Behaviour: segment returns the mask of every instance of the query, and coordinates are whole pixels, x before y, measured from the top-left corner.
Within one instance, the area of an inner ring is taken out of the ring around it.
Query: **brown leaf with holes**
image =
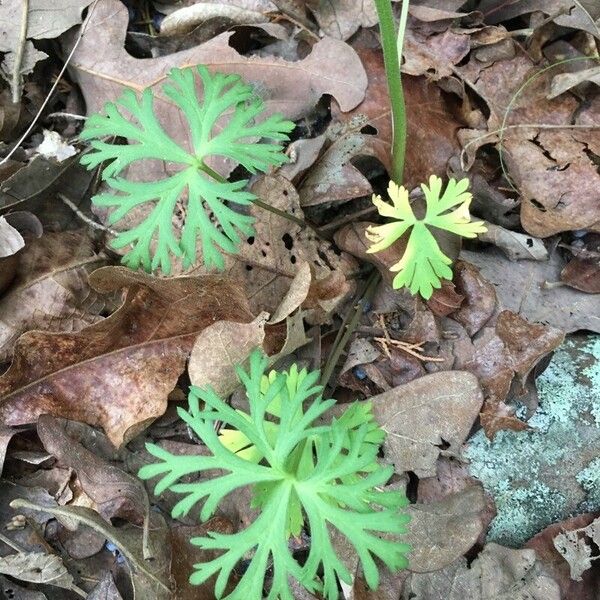
[[[69,232],[53,233],[49,232],[36,239],[29,239],[27,245],[19,254],[15,277],[10,288],[0,299],[0,363],[11,358],[14,344],[20,335],[26,331],[36,329],[47,331],[77,331],[100,320],[99,314],[105,307],[105,301],[89,287],[87,279],[89,273],[107,263],[107,258],[94,252],[90,239],[81,232]]]
[[[12,365],[0,379],[0,423],[12,426],[35,422],[42,413],[80,421],[103,428],[115,447],[129,440],[165,411],[169,392],[175,387],[196,337],[205,327],[219,320],[249,321],[253,318],[242,290],[228,278],[221,276],[185,277],[166,280],[139,273],[120,267],[105,267],[95,271],[89,278],[92,289],[105,293],[126,289],[127,293],[123,305],[109,317],[76,333],[51,333],[34,331],[23,334],[17,342]]]
[[[352,287],[345,276],[358,268],[351,256],[336,251],[330,242],[320,238],[312,229],[298,225],[269,211],[253,206],[251,212],[255,218],[255,236],[241,242],[239,254],[226,256],[226,271],[234,280],[244,282],[251,308],[257,314],[263,311],[273,315],[287,295],[291,284],[299,271],[306,271],[306,262],[312,273],[309,318],[313,322],[324,322],[331,312],[346,296]],[[303,215],[296,189],[288,180],[279,175],[260,177],[251,190],[270,205],[301,219]]]
[[[581,582],[571,579],[569,565],[563,556],[558,552],[553,543],[554,538],[561,533],[574,531],[589,526],[598,516],[592,513],[586,513],[549,526],[529,540],[524,547],[535,550],[538,557],[560,586],[563,599],[571,598],[579,600],[598,600],[597,591],[600,587],[600,570],[596,566],[592,569],[584,571]]]

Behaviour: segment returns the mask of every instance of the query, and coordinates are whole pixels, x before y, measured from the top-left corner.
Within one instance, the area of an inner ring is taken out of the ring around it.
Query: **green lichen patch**
[[[557,351],[547,369],[537,380],[539,408],[527,422],[532,429],[518,432],[501,430],[492,442],[480,431],[470,438],[463,455],[469,461],[471,474],[481,480],[485,488],[494,498],[498,512],[489,530],[488,541],[517,547],[548,525],[578,513],[600,509],[600,335],[580,335],[569,338]]]

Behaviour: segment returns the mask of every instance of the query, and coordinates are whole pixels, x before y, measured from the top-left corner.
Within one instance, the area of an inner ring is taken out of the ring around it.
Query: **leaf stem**
[[[346,315],[339,330],[325,366],[322,373],[320,384],[326,388],[342,353],[359,322],[365,307],[374,295],[377,285],[380,280],[380,274],[375,268],[365,283],[365,284],[359,295],[360,299]]]
[[[391,177],[398,184],[402,183],[403,177],[406,147],[407,127],[405,103],[401,78],[399,57],[401,54],[408,13],[409,0],[403,0],[398,35],[396,31],[391,0],[374,0],[378,14],[385,68],[392,114],[393,135],[392,148],[392,168]]]
[[[252,200],[253,204],[270,212],[288,220],[298,225],[303,228],[307,228],[307,224],[303,220],[288,213],[272,206],[255,197]],[[200,169],[220,183],[226,183],[227,179],[222,176],[204,163],[201,164]]]

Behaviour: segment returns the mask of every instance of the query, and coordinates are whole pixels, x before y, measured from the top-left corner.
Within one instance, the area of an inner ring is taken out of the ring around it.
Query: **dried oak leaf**
[[[598,300],[596,296],[583,293],[565,286],[558,287],[545,284],[559,281],[564,262],[558,252],[553,252],[547,262],[531,261],[523,261],[513,262],[506,258],[502,252],[493,247],[475,252],[463,250],[460,257],[478,268],[481,274],[495,289],[500,310],[507,309],[519,314],[530,322],[538,322],[562,329],[567,333],[583,329],[600,332],[600,316],[598,312]]]
[[[13,346],[20,335],[26,331],[36,329],[47,331],[77,331],[100,320],[99,314],[105,307],[104,300],[89,287],[87,279],[89,273],[107,263],[106,256],[95,254],[89,237],[80,232],[62,232],[58,233],[45,233],[41,238],[28,240],[26,247],[20,253],[15,277],[10,288],[0,298],[0,363],[12,357]]]
[[[525,423],[514,417],[505,402],[515,378],[518,386],[522,389],[529,374],[535,365],[544,357],[555,350],[564,341],[564,331],[547,325],[531,323],[511,311],[503,311],[498,316],[494,326],[484,328],[472,342],[461,340],[461,349],[457,355],[454,367],[471,372],[478,377],[483,389],[486,400],[481,415],[481,424],[490,440],[501,429],[523,430],[528,427]]]
[[[0,423],[13,426],[36,421],[38,416],[45,413],[80,421],[103,428],[115,447],[129,440],[166,409],[167,397],[184,369],[187,358],[196,337],[205,327],[219,320],[249,321],[253,318],[242,290],[228,278],[220,276],[186,277],[164,280],[118,267],[105,267],[95,271],[90,277],[90,286],[98,292],[112,292],[124,288],[128,291],[123,305],[109,317],[76,333],[50,333],[34,331],[23,334],[17,342],[12,365],[0,379]]]
[[[596,129],[600,119],[600,98],[594,98],[585,106],[580,107],[577,98],[569,92],[551,100],[546,97],[550,77],[556,74],[551,71],[536,76],[541,70],[523,52],[508,60],[500,60],[487,66],[474,59],[458,70],[472,89],[476,90],[489,106],[488,130],[497,137],[479,133],[474,146],[500,141],[496,133],[503,125],[507,127],[500,142],[508,175],[521,196],[521,220],[523,228],[530,234],[539,237],[547,237],[560,232],[576,229],[600,230],[600,207],[597,190],[600,186],[600,177],[596,163],[599,154],[600,134]],[[519,90],[528,80],[529,82],[519,95]],[[570,129],[571,124],[584,129]],[[557,128],[543,128],[548,124]],[[469,152],[474,153],[471,144]]]
[[[168,56],[151,59],[138,59],[131,56],[124,48],[128,19],[127,7],[117,0],[106,0],[98,5],[87,21],[87,29],[71,60],[71,65],[79,82],[90,114],[101,110],[105,102],[117,100],[125,87],[139,91],[150,86],[156,96],[155,109],[158,118],[172,138],[184,145],[189,144],[187,128],[182,126],[182,114],[163,93],[161,87],[174,64],[180,67],[203,64],[213,71],[238,74],[256,88],[264,100],[266,115],[278,112],[293,120],[305,116],[317,103],[323,94],[329,94],[336,98],[344,110],[350,110],[363,99],[367,82],[363,67],[355,52],[346,43],[326,37],[314,45],[306,58],[292,63],[277,57],[241,56],[229,43],[232,32],[222,34],[203,44]],[[139,161],[128,170],[128,177],[135,180],[154,179],[164,166],[154,161]],[[231,164],[216,161],[210,165],[225,175],[231,170]],[[98,47],[105,51],[99,56]]]
[[[436,475],[436,461],[439,454],[452,455],[459,451],[480,411],[483,401],[483,396],[477,380],[472,374],[461,371],[446,371],[425,376],[371,398],[374,416],[387,435],[384,445],[385,459],[395,464],[397,472],[414,471],[418,477],[431,477]]]
[[[560,276],[562,281],[571,287],[584,292],[592,294],[600,294],[600,234],[589,233],[580,240],[576,240],[574,244],[569,248],[574,256],[561,271]]]
[[[561,600],[559,586],[546,572],[538,560],[534,550],[515,550],[489,542],[469,567],[466,558],[461,558],[440,571],[420,574],[413,573],[406,582],[401,595],[401,600],[497,600],[514,600],[518,598],[537,600]]]

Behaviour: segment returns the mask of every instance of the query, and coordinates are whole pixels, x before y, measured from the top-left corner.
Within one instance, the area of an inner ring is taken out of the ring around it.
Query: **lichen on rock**
[[[492,442],[480,430],[465,445],[464,456],[470,462],[469,472],[481,481],[486,489],[494,498],[498,513],[489,530],[488,541],[516,547],[552,523],[583,512],[599,510],[600,503],[600,335],[578,335],[570,338],[558,349],[548,367],[537,380],[539,407],[528,423],[531,429],[524,431],[500,431]]]

